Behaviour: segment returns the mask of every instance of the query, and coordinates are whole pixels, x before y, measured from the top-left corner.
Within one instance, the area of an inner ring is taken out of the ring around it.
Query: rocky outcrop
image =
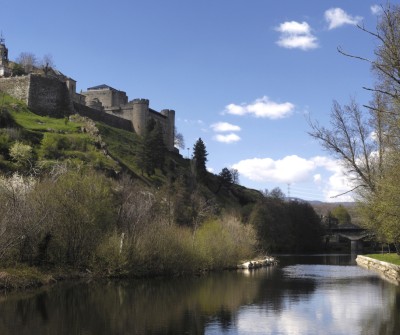
[[[277,260],[273,257],[267,256],[265,258],[257,259],[242,263],[242,264],[237,265],[237,268],[240,269],[254,269],[268,266],[275,265],[277,264]]]
[[[390,263],[377,260],[366,256],[358,255],[356,259],[357,264],[365,268],[373,270],[381,274],[384,278],[397,285],[400,285],[400,266],[395,265]]]

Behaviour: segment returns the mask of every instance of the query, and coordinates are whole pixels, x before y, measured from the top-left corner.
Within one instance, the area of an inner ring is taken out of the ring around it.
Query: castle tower
[[[174,150],[175,127],[175,110],[165,109],[160,112],[160,113],[166,117],[167,121],[167,123],[165,131],[165,141],[166,145],[169,150]]]
[[[148,119],[149,111],[149,100],[147,99],[134,99],[132,102],[132,123],[135,131],[138,135],[143,136],[145,133]]]
[[[11,72],[8,66],[8,50],[6,46],[5,45],[5,40],[3,37],[2,32],[0,35],[0,77],[6,77],[11,75]]]

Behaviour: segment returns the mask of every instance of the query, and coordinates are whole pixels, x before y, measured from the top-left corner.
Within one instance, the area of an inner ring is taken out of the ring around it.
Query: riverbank
[[[41,269],[41,268],[19,265],[14,268],[10,268],[0,269],[0,291],[21,290],[39,287],[53,284],[62,281],[89,278],[94,279],[111,278],[125,278],[130,276],[128,274],[120,275],[122,274],[98,273],[90,272],[89,270],[82,272],[70,269]],[[277,265],[278,261],[274,257],[266,256],[266,257],[254,259],[240,264],[235,267],[220,269],[221,271],[241,269],[254,269],[262,267]],[[147,274],[143,276],[132,276],[132,278],[151,277],[158,277],[160,274]],[[200,271],[196,272],[201,273],[212,271],[218,271],[218,269],[208,269]],[[191,274],[195,275],[196,273],[190,272]]]
[[[383,261],[378,260],[373,258],[361,255],[358,255],[356,259],[357,264],[362,267],[378,272],[382,277],[395,284],[398,285],[400,284],[400,266],[390,263]]]
[[[0,291],[22,290],[55,284],[59,281],[94,277],[93,273],[85,272],[77,272],[79,271],[65,269],[61,270],[60,269],[46,270],[34,267],[19,265],[14,268],[10,268],[0,269]]]

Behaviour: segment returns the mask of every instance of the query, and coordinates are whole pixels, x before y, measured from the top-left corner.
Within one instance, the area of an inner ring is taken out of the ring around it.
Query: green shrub
[[[87,151],[90,142],[87,136],[83,135],[67,135],[52,133],[45,133],[45,134],[41,143],[40,154],[41,157],[47,159],[58,159],[62,157],[68,156],[68,151],[72,151],[76,152],[75,155],[82,154]]]
[[[5,108],[0,108],[0,128],[16,127],[15,126],[16,124],[14,119],[10,112]]]
[[[217,220],[209,221],[202,225],[195,235],[195,247],[204,261],[207,268],[222,268],[234,266],[241,260],[253,256],[256,243],[255,234],[251,226],[247,225],[243,225],[240,221],[233,217],[227,217]]]
[[[98,243],[95,254],[93,258],[92,267],[97,270],[109,274],[119,274],[126,271],[127,267],[127,255],[126,248],[123,248],[124,239],[122,235],[115,232],[113,232],[107,235]]]
[[[104,176],[91,170],[87,169],[80,171],[71,171],[60,176],[54,181],[41,182],[42,191],[47,193],[46,202],[49,213],[47,220],[47,226],[52,236],[52,241],[48,249],[55,263],[65,263],[75,267],[87,266],[92,258],[98,245],[113,228],[113,224],[116,220],[116,208],[112,191],[111,181]]]

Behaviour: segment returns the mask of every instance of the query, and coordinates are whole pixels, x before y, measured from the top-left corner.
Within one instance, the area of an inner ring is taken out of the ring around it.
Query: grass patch
[[[400,266],[400,256],[395,253],[392,253],[388,254],[374,254],[364,255],[366,256],[377,260],[386,262],[394,264]]]
[[[80,131],[81,123],[73,122],[66,119],[62,119],[50,117],[42,116],[35,114],[26,109],[22,111],[12,111],[11,114],[17,124],[24,128],[34,131],[48,132],[71,133],[75,133]]]
[[[137,134],[129,131],[112,127],[99,122],[96,124],[102,138],[107,145],[107,149],[112,158],[118,161],[126,168],[133,172],[135,176],[147,183],[161,183],[165,180],[158,170],[152,177],[142,176],[141,172],[136,163],[136,150],[139,139]]]

